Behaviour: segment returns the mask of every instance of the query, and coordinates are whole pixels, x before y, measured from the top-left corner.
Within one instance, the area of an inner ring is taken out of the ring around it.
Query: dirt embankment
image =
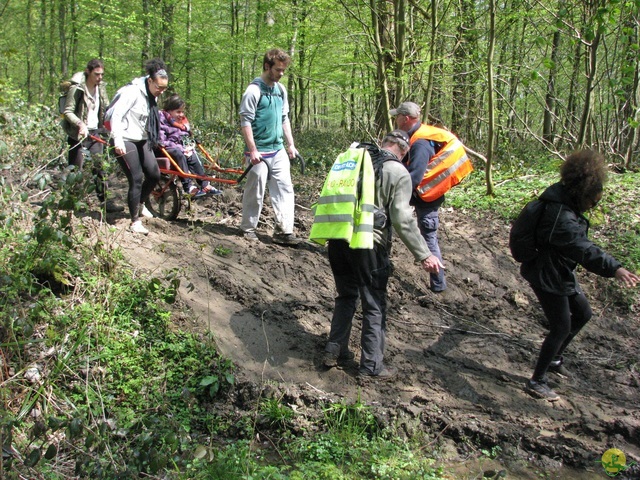
[[[271,243],[271,209],[266,205],[257,244],[237,236],[241,210],[238,191],[227,186],[225,196],[201,200],[172,223],[155,218],[144,222],[151,232],[147,238],[124,231],[129,223],[125,214],[109,215],[107,222],[118,229],[114,238],[134,267],[156,272],[177,266],[185,272],[181,297],[191,310],[189,320],[195,328],[209,328],[216,334],[221,351],[236,362],[246,385],[277,385],[288,401],[309,409],[320,399],[359,399],[373,405],[410,434],[421,429],[434,438],[430,450],[439,449],[451,459],[464,458],[480,449],[500,445],[510,472],[525,471],[528,464],[556,475],[551,478],[568,478],[556,470],[563,464],[582,469],[581,478],[602,478],[604,471],[598,463],[606,449],[617,447],[627,455],[627,463],[640,460],[640,374],[638,370],[640,322],[636,314],[622,315],[600,292],[602,284],[612,281],[582,274],[584,288],[593,301],[594,317],[567,352],[568,367],[573,373],[572,378],[549,378],[562,400],[552,403],[534,399],[522,390],[531,372],[545,331],[543,316],[529,288],[520,278],[506,246],[508,225],[490,218],[475,220],[463,212],[443,208],[440,236],[450,289],[439,295],[428,291],[428,280],[401,243],[396,242],[392,257],[396,269],[389,286],[388,339],[385,359],[400,370],[394,382],[356,383],[357,362],[340,369],[325,370],[320,364],[333,307],[334,285],[324,249],[305,242],[296,249]],[[311,224],[310,197],[299,192],[318,192],[319,184],[299,186],[296,225],[300,236],[307,235]],[[359,322],[356,318],[351,348],[359,353]],[[99,215],[89,212],[80,221],[95,226],[100,223]],[[617,478],[640,478],[640,471],[636,466]]]

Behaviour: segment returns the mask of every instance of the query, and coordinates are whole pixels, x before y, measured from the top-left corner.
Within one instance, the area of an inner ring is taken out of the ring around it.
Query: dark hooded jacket
[[[539,254],[537,258],[521,264],[521,274],[532,286],[553,294],[567,296],[581,292],[575,273],[578,263],[591,272],[604,277],[614,277],[617,269],[622,266],[619,262],[588,239],[589,222],[580,211],[575,200],[570,196],[561,182],[549,186],[539,198],[547,202],[546,207],[538,224],[536,238]]]

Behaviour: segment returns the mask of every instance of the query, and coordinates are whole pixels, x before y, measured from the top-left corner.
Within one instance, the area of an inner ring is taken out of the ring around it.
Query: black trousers
[[[542,380],[549,366],[554,359],[559,359],[566,348],[573,339],[590,319],[593,314],[589,303],[583,292],[570,296],[562,296],[546,292],[534,287],[534,292],[540,304],[549,323],[550,331],[543,342],[532,378],[536,381]]]
[[[336,286],[337,293],[329,338],[325,351],[338,355],[347,351],[353,320],[359,297],[361,301],[363,317],[361,344],[360,372],[370,375],[378,375],[384,368],[383,361],[386,331],[386,311],[387,307],[386,290],[391,268],[388,252],[376,244],[373,250],[351,249],[346,241],[338,240],[331,240],[328,247],[329,259]]]

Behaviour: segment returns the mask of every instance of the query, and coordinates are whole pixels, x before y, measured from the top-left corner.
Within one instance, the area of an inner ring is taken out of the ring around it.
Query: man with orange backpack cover
[[[398,128],[406,132],[410,138],[410,150],[402,160],[409,172],[412,180],[413,192],[411,203],[415,209],[421,233],[427,243],[429,249],[442,263],[442,257],[437,236],[439,224],[439,209],[445,199],[445,193],[452,187],[456,185],[474,169],[460,140],[449,131],[422,123],[420,106],[412,102],[405,102],[390,111]],[[430,289],[436,293],[444,291],[447,287],[443,268],[436,273],[430,273]]]

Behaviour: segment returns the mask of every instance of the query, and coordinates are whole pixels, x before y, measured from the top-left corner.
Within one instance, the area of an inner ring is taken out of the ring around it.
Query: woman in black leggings
[[[603,157],[598,153],[587,149],[571,154],[560,168],[561,181],[548,187],[540,197],[546,205],[536,230],[537,258],[523,263],[521,267],[521,274],[531,285],[549,323],[550,330],[543,343],[533,375],[525,387],[530,394],[551,401],[559,400],[559,396],[548,386],[546,374],[550,371],[565,373],[563,353],[568,345],[589,320],[592,314],[591,308],[577,281],[575,270],[579,264],[589,271],[604,277],[614,277],[628,287],[634,286],[640,281],[640,277],[622,267],[618,261],[590,241],[587,236],[589,223],[584,214],[601,200],[607,172]]]
[[[148,75],[135,79],[118,91],[106,116],[110,121],[113,145],[119,162],[129,182],[128,203],[131,219],[130,231],[146,235],[148,231],[142,224],[139,216],[152,217],[151,213],[145,208],[144,203],[160,179],[160,173],[153,150],[158,145],[159,131],[159,120],[156,99],[167,89],[168,76],[164,62],[158,59],[152,59],[144,66]]]

